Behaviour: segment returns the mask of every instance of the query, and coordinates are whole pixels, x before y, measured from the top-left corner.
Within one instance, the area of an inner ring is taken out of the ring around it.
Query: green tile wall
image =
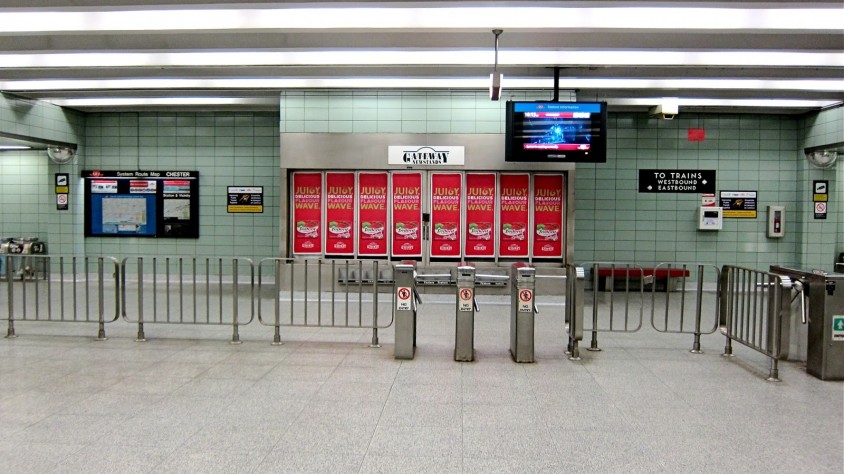
[[[80,201],[74,197],[78,189],[76,180],[71,179],[70,211],[57,211],[55,206],[54,173],[68,173],[72,178],[79,175],[80,157],[68,164],[58,165],[51,162],[43,150],[38,151],[0,152],[0,232],[0,237],[12,237],[31,236],[39,238],[48,243],[48,251],[54,254],[79,254],[83,253],[81,234],[81,212]],[[80,153],[84,153],[85,115],[79,112],[58,107],[47,103],[0,93],[0,132],[29,137],[78,144]]]
[[[503,133],[503,102],[490,102],[484,92],[314,92],[288,92],[281,97],[281,117],[273,113],[106,113],[84,114],[41,103],[0,96],[0,131],[78,143],[81,153],[75,164],[56,166],[41,152],[4,152],[0,159],[0,235],[45,235],[52,254],[244,256],[256,258],[278,255],[278,226],[279,174],[278,131],[442,133]],[[816,170],[805,162],[803,147],[844,141],[844,118],[841,107],[803,117],[767,115],[682,114],[674,121],[652,120],[644,114],[610,113],[609,163],[576,166],[576,261],[635,261],[646,265],[665,260],[721,264],[736,263],[760,269],[775,264],[831,269],[833,257],[844,250],[844,188],[844,167],[840,164],[831,170]],[[92,168],[113,169],[181,169],[201,171],[201,237],[197,240],[109,238],[83,238],[79,170]],[[715,169],[718,174],[718,190],[758,190],[760,211],[758,219],[726,219],[722,232],[703,232],[695,230],[700,195],[640,194],[637,190],[638,168]],[[227,214],[225,207],[225,187],[232,185],[264,186],[266,205],[263,215]],[[810,185],[814,179],[830,180],[831,202],[827,221],[814,220]],[[771,203],[787,206],[786,237],[779,240],[765,237],[765,207]],[[53,173],[71,173],[71,211],[56,211]],[[688,143],[685,131],[691,127],[706,128],[705,142]],[[510,99],[548,99],[547,94],[532,94],[511,91]]]
[[[121,256],[150,255],[169,255],[211,257],[239,256],[257,259],[278,256],[279,151],[278,116],[274,113],[186,113],[104,113],[88,114],[87,120],[85,167],[90,169],[127,170],[197,170],[200,174],[200,239],[154,239],[102,237],[84,239],[86,253]],[[263,214],[228,214],[226,206],[228,186],[263,186],[265,205]]]
[[[651,118],[642,113],[610,113],[607,164],[578,164],[576,172],[576,210],[575,253],[577,261],[621,261],[650,265],[665,261],[716,264],[734,264],[761,269],[773,264],[794,265],[798,246],[798,232],[787,232],[785,238],[771,239],[766,237],[766,205],[784,205],[792,217],[798,202],[794,177],[798,167],[798,136],[796,120],[787,116],[706,114],[682,114],[672,121]],[[759,211],[756,219],[725,218],[722,231],[697,231],[698,208],[701,202],[701,194],[659,193],[638,193],[638,169],[692,169],[715,170],[717,174],[717,190],[757,191]],[[690,142],[687,138],[688,128],[705,128],[706,137],[703,142]]]
[[[831,169],[823,170],[813,167],[804,159],[803,148],[844,142],[844,107],[839,107],[827,110],[800,119],[798,124],[803,138],[799,149],[799,165],[797,176],[801,205],[799,209],[801,220],[799,248],[799,267],[829,271],[835,270],[833,264],[839,253],[844,252],[844,188],[844,157]],[[815,219],[812,198],[814,180],[829,180],[830,193],[826,220]]]

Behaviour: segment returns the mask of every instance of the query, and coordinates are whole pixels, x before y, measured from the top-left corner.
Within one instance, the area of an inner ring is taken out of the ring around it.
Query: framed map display
[[[85,237],[124,237],[199,238],[199,173],[195,171],[95,171],[83,171],[85,211]]]

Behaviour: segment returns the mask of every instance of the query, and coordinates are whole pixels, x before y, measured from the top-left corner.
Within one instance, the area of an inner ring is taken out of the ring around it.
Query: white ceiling
[[[214,3],[209,1],[57,0],[4,0],[0,9],[0,91],[49,101],[81,110],[214,109],[278,109],[278,95],[286,89],[334,89],[401,88],[475,90],[487,87],[494,60],[494,28],[504,29],[499,41],[499,71],[504,74],[504,89],[532,89],[552,95],[554,67],[559,67],[561,89],[577,91],[578,99],[609,100],[611,109],[645,109],[666,97],[678,98],[682,110],[805,112],[844,101],[844,6],[840,0],[791,2],[614,1],[524,2],[435,2],[375,1]],[[190,104],[174,106],[174,99],[192,98]],[[155,99],[143,106],[140,99]],[[122,104],[104,99],[123,99]]]

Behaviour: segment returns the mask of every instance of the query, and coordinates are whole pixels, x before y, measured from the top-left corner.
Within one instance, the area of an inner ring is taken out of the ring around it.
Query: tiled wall
[[[733,264],[762,269],[771,264],[794,264],[798,234],[789,231],[784,238],[773,239],[766,237],[766,205],[782,205],[794,210],[797,200],[795,180],[798,136],[795,119],[785,116],[702,114],[682,114],[672,121],[650,118],[645,114],[619,114],[610,114],[607,164],[577,165],[575,253],[579,261],[625,261],[649,264],[664,261]],[[638,193],[638,169],[691,170],[716,170],[717,191],[757,191],[759,209],[757,218],[725,218],[721,231],[698,231],[697,224],[701,194],[659,193]],[[705,141],[689,142],[688,128],[705,128]]]
[[[799,258],[799,266],[810,269],[833,270],[833,264],[839,253],[844,252],[844,188],[844,157],[840,157],[835,167],[825,170],[818,169],[812,166],[804,159],[803,148],[844,142],[844,107],[837,107],[800,119],[798,123],[803,139],[799,149],[799,165],[797,178],[802,205],[799,209],[801,218]],[[816,219],[812,199],[814,180],[828,180],[830,192],[826,219]]]
[[[208,256],[212,257],[239,256],[256,259],[278,256],[278,213],[279,191],[278,116],[274,113],[100,113],[87,115],[85,169],[134,170],[195,170],[200,172],[200,239],[166,239],[100,237],[84,239],[87,254],[126,256],[149,255]],[[227,214],[227,186],[264,186],[265,211],[260,214]]]
[[[487,92],[392,91],[374,92],[365,91],[351,92],[295,91],[284,93],[281,97],[281,132],[376,133],[504,133],[505,100],[526,100],[549,99],[548,94],[539,95],[520,92],[505,92],[500,102],[490,101]],[[560,100],[574,100],[573,94],[567,92],[560,95]]]
[[[0,235],[46,235],[51,253],[102,255],[177,255],[266,257],[278,254],[278,222],[279,180],[278,131],[345,132],[503,133],[504,102],[490,102],[485,93],[413,92],[294,92],[281,96],[281,125],[276,113],[101,113],[85,115],[45,104],[0,98],[0,130],[80,143],[80,157],[74,165],[53,166],[42,152],[0,153]],[[844,189],[844,166],[819,171],[807,165],[801,148],[844,140],[844,120],[841,107],[806,118],[768,115],[681,114],[675,121],[649,119],[646,114],[610,113],[609,163],[576,166],[576,261],[602,260],[631,261],[647,264],[665,260],[740,264],[762,269],[773,263],[830,269],[833,256],[844,250]],[[110,238],[83,238],[81,198],[77,178],[81,169],[170,169],[201,171],[201,237],[197,240]],[[638,168],[716,169],[718,190],[757,190],[760,210],[758,219],[725,219],[724,231],[704,232],[695,230],[699,194],[640,194],[637,190]],[[225,206],[226,186],[264,186],[266,206],[263,215],[227,214]],[[828,220],[814,221],[810,187],[813,179],[829,179],[832,192]],[[787,206],[786,236],[780,240],[765,237],[765,206],[771,203]],[[55,210],[54,172],[71,173],[71,211]],[[686,139],[687,128],[706,128],[706,140],[695,144]],[[541,99],[550,97],[514,92],[507,99]]]
[[[43,150],[15,152],[0,152],[0,237],[37,237],[48,243],[48,249],[51,253],[64,254],[82,253],[81,224],[81,204],[71,196],[71,211],[57,211],[55,202],[54,173],[67,173],[71,176],[78,176],[79,159],[64,165],[53,164]],[[80,152],[84,152],[84,132],[85,118],[82,113],[64,109],[47,103],[0,94],[0,132],[41,139],[79,144]],[[71,194],[76,192],[76,181],[71,179]]]

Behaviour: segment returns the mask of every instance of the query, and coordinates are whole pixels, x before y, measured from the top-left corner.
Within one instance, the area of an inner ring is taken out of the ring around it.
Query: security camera
[[[666,120],[673,120],[678,113],[679,106],[675,104],[663,104],[654,106],[649,109],[649,115],[652,117],[658,118]]]

